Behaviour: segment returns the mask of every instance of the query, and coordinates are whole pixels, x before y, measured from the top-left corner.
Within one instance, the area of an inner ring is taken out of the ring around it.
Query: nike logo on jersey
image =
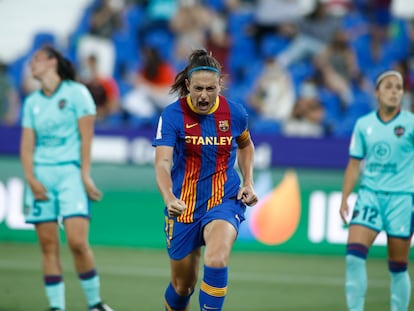
[[[198,123],[193,123],[195,124],[186,124],[186,129],[189,129],[194,127],[198,125]]]

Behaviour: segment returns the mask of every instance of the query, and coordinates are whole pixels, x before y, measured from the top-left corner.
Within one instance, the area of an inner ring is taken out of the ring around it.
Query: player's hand
[[[186,209],[187,208],[185,202],[177,199],[173,199],[175,200],[168,201],[166,205],[169,217],[177,217],[184,213],[184,212]]]
[[[100,201],[102,197],[102,193],[95,185],[92,179],[88,176],[87,177],[83,177],[83,181],[86,192],[90,200],[91,199],[93,201]]]
[[[340,211],[339,209],[340,216],[342,220],[344,225],[348,225],[348,222],[349,208],[347,203],[346,200],[341,202]]]
[[[35,200],[40,201],[46,201],[49,199],[47,195],[47,190],[41,182],[36,179],[31,179],[33,180],[28,181],[29,185],[34,196]]]
[[[240,200],[245,204],[249,206],[253,206],[254,205],[258,202],[258,198],[254,191],[252,186],[244,186],[240,188],[240,189],[237,196],[237,199]]]

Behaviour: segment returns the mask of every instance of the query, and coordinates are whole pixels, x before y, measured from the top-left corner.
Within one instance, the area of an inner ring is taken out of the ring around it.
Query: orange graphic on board
[[[275,245],[283,243],[289,239],[295,232],[298,226],[300,218],[301,210],[300,189],[297,176],[294,171],[287,171],[283,179],[275,189],[263,198],[259,200],[258,204],[252,212],[250,220],[250,229],[255,238],[262,243],[270,245]]]

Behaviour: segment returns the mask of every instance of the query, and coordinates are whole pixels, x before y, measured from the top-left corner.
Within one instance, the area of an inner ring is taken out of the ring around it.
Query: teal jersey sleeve
[[[366,151],[363,135],[361,127],[361,119],[359,119],[356,123],[351,137],[351,141],[349,149],[349,153],[351,157],[358,159],[362,159],[365,157]]]
[[[26,98],[23,104],[23,108],[22,119],[21,123],[23,128],[33,128],[34,126],[34,124],[32,110],[30,107],[30,102],[29,98],[31,98],[29,97],[27,98]]]
[[[22,126],[34,129],[36,141],[34,157],[35,164],[55,164],[72,162],[80,164],[80,151],[81,141],[78,124],[78,120],[87,115],[94,115],[96,112],[95,104],[91,95],[85,86],[79,83],[72,81],[63,81],[55,93],[50,96],[45,96],[40,90],[33,93],[26,99],[23,112]]]
[[[349,150],[349,156],[363,160],[363,165],[361,185],[377,191],[395,192],[414,193],[414,115],[407,111],[401,111],[395,118],[387,122],[383,122],[375,112],[369,114],[359,119],[356,124],[353,133]]]
[[[80,84],[76,84],[76,87],[80,90],[73,93],[74,102],[76,103],[74,107],[77,118],[80,118],[87,115],[95,115],[96,113],[96,106],[91,94],[88,89],[84,85]]]

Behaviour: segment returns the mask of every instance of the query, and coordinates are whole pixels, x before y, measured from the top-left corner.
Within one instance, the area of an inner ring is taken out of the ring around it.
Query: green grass
[[[344,275],[344,257],[292,255],[273,253],[251,253],[233,252],[230,260],[229,289],[224,307],[225,311],[274,311],[278,310],[297,311],[301,310],[334,311],[346,310],[343,291]],[[101,279],[102,297],[117,311],[150,311],[163,310],[163,292],[169,280],[169,267],[165,250],[113,248],[93,246]],[[0,311],[29,311],[46,310],[47,304],[43,287],[40,260],[40,251],[37,245],[0,243]],[[369,287],[366,302],[366,311],[376,311],[389,310],[389,278],[385,259],[373,259],[368,260]],[[80,287],[67,247],[63,246],[62,252],[68,311],[86,310],[86,302]],[[198,311],[198,287],[191,301],[191,310]],[[414,267],[410,267],[412,276]]]

